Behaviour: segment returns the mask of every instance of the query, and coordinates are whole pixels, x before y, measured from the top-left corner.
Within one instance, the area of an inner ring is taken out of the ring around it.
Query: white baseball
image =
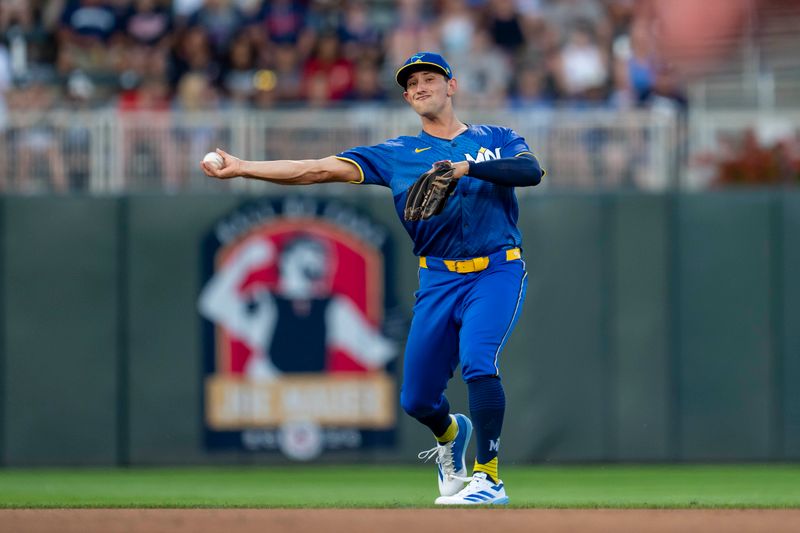
[[[207,163],[210,166],[216,169],[222,168],[224,161],[222,157],[218,153],[214,152],[208,152],[203,158],[203,162]]]

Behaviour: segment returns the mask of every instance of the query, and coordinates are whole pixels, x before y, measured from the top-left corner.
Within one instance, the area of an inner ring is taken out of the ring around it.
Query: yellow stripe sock
[[[449,415],[451,420],[451,423],[446,431],[440,436],[436,436],[437,441],[442,444],[449,442],[455,439],[458,432],[458,426],[455,418],[453,415]]]
[[[473,470],[475,472],[483,472],[487,474],[495,483],[499,481],[498,472],[498,461],[497,456],[485,464],[478,463],[476,458]]]

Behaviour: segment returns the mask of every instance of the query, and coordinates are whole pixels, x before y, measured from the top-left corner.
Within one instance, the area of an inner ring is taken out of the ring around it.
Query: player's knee
[[[427,416],[434,412],[435,408],[434,402],[429,401],[417,395],[410,394],[405,391],[402,391],[400,400],[401,406],[406,413],[414,418],[418,418]]]

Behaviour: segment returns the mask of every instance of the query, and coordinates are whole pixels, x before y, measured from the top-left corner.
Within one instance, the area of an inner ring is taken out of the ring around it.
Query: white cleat
[[[438,505],[503,505],[509,503],[509,499],[506,495],[503,482],[499,481],[495,484],[490,481],[485,473],[481,472],[476,472],[472,477],[470,483],[455,495],[449,496],[441,496],[434,501]]]
[[[451,496],[457,494],[471,478],[467,477],[467,467],[465,461],[465,454],[472,432],[472,424],[468,417],[462,414],[454,414],[458,428],[458,432],[454,440],[445,444],[439,444],[435,447],[418,454],[419,459],[426,461],[433,457],[436,457],[438,485],[441,496]]]

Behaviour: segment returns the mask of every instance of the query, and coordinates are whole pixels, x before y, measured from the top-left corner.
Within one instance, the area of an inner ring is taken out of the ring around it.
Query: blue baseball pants
[[[419,283],[413,317],[405,352],[403,384],[401,390],[401,405],[408,414],[418,419],[425,419],[449,412],[449,405],[444,395],[449,380],[460,362],[462,377],[467,383],[483,377],[499,375],[499,357],[518,319],[526,293],[527,279],[525,264],[517,250],[503,251],[488,256],[488,266],[480,271],[465,273],[451,271],[445,261],[429,257],[423,260],[426,266],[419,269]]]

